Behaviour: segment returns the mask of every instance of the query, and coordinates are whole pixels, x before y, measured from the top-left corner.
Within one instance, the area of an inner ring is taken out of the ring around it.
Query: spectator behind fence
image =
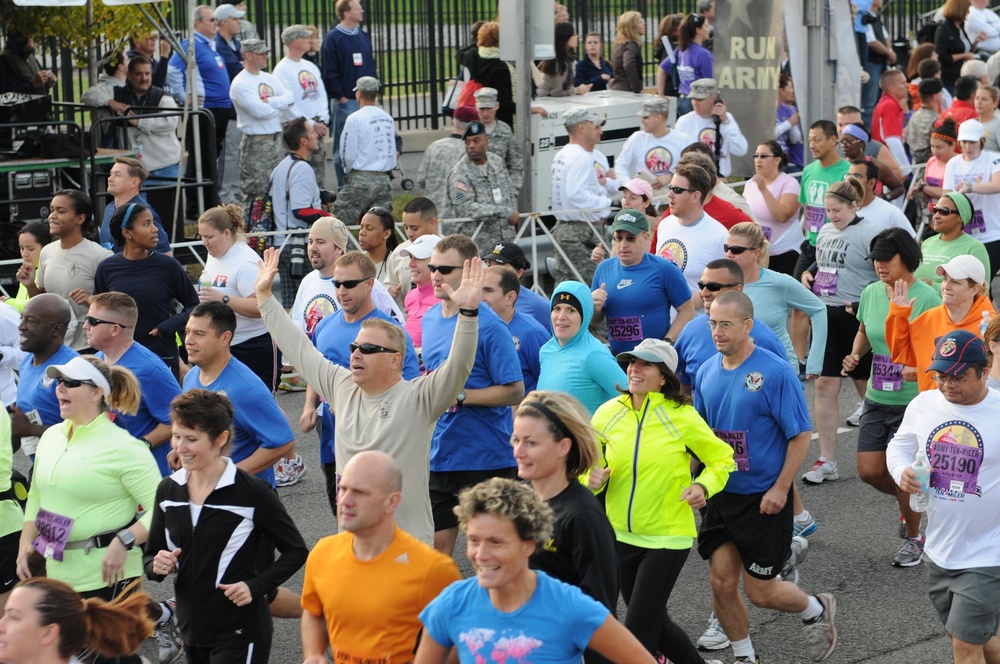
[[[592,91],[606,90],[612,78],[613,70],[612,65],[603,56],[603,42],[599,32],[589,32],[585,35],[584,56],[576,65],[576,72],[574,82],[576,86],[590,84]]]
[[[476,46],[460,57],[459,63],[469,70],[472,84],[497,90],[497,99],[501,105],[497,115],[498,119],[513,127],[515,106],[512,85],[512,72],[508,64],[499,58],[499,26],[497,22],[490,21],[483,24],[476,33]]]
[[[556,23],[555,32],[555,58],[544,60],[538,67],[539,75],[536,81],[537,90],[537,97],[564,97],[576,94],[586,94],[592,87],[588,84],[574,86],[576,55],[576,47],[578,43],[578,36],[572,24],[568,22]]]
[[[975,50],[985,35],[968,35],[964,25],[971,4],[970,0],[946,0],[942,10],[944,21],[937,26],[934,39],[935,49],[942,66],[942,77],[944,85],[950,92],[955,93],[955,82],[960,77],[961,64],[976,57]]]
[[[330,120],[329,105],[327,95],[320,71],[316,65],[305,57],[310,47],[310,31],[305,25],[291,25],[281,32],[285,55],[274,68],[273,73],[296,98],[290,110],[295,116],[305,118],[311,123],[320,141],[319,145],[323,146],[323,140],[329,133]],[[326,152],[320,147],[309,156],[308,160],[316,175],[317,182],[325,188],[326,160]]]
[[[638,94],[642,92],[644,79],[642,71],[643,67],[642,40],[646,29],[646,25],[642,15],[636,11],[627,11],[619,16],[617,23],[616,36],[612,55],[613,77],[610,87],[615,90],[630,91]]]
[[[162,89],[166,89],[167,70],[172,49],[168,40],[160,37],[158,31],[154,30],[145,35],[138,33],[132,36],[129,41],[130,49],[125,53],[130,62],[139,55],[150,62],[152,70],[152,85]]]
[[[56,85],[58,79],[55,73],[47,69],[43,69],[34,54],[35,45],[33,36],[24,34],[10,29],[7,33],[6,43],[0,57],[0,93],[12,92],[45,95]]]
[[[241,22],[244,12],[236,9],[232,4],[224,3],[215,7],[218,31],[214,39],[216,50],[225,64],[230,84],[243,69],[243,60],[240,35]],[[219,194],[223,204],[242,203],[244,198],[240,190],[240,147],[243,133],[239,126],[232,124],[238,120],[235,106],[230,113],[230,121],[222,154],[219,155]]]
[[[674,52],[674,59],[666,58],[661,61],[657,76],[657,89],[665,92],[666,80],[670,79],[679,95],[677,113],[679,117],[691,111],[693,107],[687,97],[690,93],[691,85],[696,80],[713,77],[713,54],[703,46],[710,37],[711,32],[707,21],[703,15],[689,14],[684,20],[678,31],[677,47]]]
[[[791,76],[782,73],[779,77],[779,104],[776,119],[775,137],[782,149],[788,156],[787,160],[796,170],[800,170],[805,164],[801,119],[795,103],[795,91]]]

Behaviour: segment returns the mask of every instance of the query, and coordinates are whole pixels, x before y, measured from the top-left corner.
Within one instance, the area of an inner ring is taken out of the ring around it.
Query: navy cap
[[[462,136],[463,139],[473,136],[482,135],[486,134],[486,129],[484,124],[478,121],[474,121],[469,123]]]
[[[986,343],[975,334],[962,330],[955,330],[936,339],[936,345],[928,371],[934,371],[953,376],[962,375],[973,363],[983,363],[988,361]]]

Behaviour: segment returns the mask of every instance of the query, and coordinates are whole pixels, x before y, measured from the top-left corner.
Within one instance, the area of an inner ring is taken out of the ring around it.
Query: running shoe
[[[295,459],[281,459],[275,466],[275,483],[277,487],[284,487],[294,485],[305,476],[307,470],[301,455],[296,454]]]
[[[713,651],[723,649],[729,647],[730,643],[713,611],[711,615],[706,629],[697,642],[697,648],[704,650]]]
[[[820,484],[825,481],[833,481],[839,479],[839,475],[836,462],[817,460],[810,471],[806,472],[803,476],[803,480],[812,484]]]
[[[301,392],[307,390],[307,385],[303,379],[296,375],[284,375],[281,379],[277,389],[289,392]]]
[[[808,537],[816,532],[818,527],[814,518],[810,515],[808,520],[804,523],[800,523],[797,521],[793,521],[793,536],[800,537]]]
[[[805,537],[793,536],[788,557],[784,564],[780,575],[782,580],[794,583],[797,586],[799,582],[799,576],[798,567],[805,559],[809,544]]]
[[[892,562],[893,566],[898,567],[912,567],[920,564],[924,546],[924,540],[922,536],[915,538],[904,538]]]
[[[158,644],[158,658],[159,664],[173,664],[178,661],[183,653],[183,642],[177,626],[176,609],[176,602],[172,599],[164,602],[171,613],[166,622],[158,627],[155,633]]]
[[[836,601],[833,595],[828,593],[817,594],[816,597],[823,607],[823,613],[816,619],[805,624],[803,631],[812,661],[819,662],[826,660],[835,650],[837,643],[837,636],[835,623],[836,611]]]
[[[860,426],[860,419],[863,409],[863,402],[859,403],[856,409],[851,415],[847,417],[846,424],[851,427],[856,427]]]
[[[754,659],[751,660],[749,657],[743,656],[737,657],[733,664],[761,664],[761,660],[759,655],[755,654]]]

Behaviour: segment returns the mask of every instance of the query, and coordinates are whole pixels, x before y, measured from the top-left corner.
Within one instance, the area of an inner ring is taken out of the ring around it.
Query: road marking
[[[836,432],[836,435],[838,435],[852,431],[856,430],[858,428],[839,427]],[[816,440],[819,436],[818,432],[814,432],[811,436],[811,440]]]

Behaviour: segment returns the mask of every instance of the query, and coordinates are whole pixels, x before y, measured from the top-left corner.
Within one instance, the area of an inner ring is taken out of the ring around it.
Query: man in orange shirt
[[[303,615],[301,628],[304,664],[326,664],[325,650],[329,645],[335,664],[348,664],[361,661],[379,661],[388,664],[402,664],[412,660],[422,625],[418,618],[420,611],[447,586],[462,577],[453,561],[399,528],[394,521],[394,513],[401,500],[402,473],[395,460],[383,452],[365,451],[357,454],[346,464],[339,482],[337,518],[341,533],[320,539],[307,559],[302,596]]]

